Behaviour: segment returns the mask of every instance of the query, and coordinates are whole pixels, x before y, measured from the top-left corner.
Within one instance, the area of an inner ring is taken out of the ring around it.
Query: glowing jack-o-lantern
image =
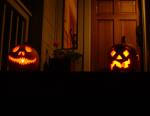
[[[17,46],[11,50],[8,56],[9,68],[11,70],[32,70],[30,71],[34,70],[37,70],[38,68],[39,61],[39,57],[37,51],[33,48],[27,45],[19,45]]]
[[[114,45],[111,49],[109,53],[109,62],[108,66],[110,71],[115,72],[133,72],[137,71],[139,59],[139,56],[134,48],[129,45],[125,44],[117,44],[119,45]]]

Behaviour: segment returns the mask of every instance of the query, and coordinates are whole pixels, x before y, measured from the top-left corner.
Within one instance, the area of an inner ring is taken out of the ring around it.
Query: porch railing
[[[7,60],[7,56],[9,52],[15,45],[19,44],[23,44],[23,43],[28,41],[29,25],[30,18],[32,15],[30,12],[24,5],[20,0],[0,0],[0,70],[8,70]]]

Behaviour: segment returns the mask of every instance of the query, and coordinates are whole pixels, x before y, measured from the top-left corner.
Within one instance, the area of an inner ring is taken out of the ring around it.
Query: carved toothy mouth
[[[129,68],[130,63],[131,65],[131,60],[129,58],[128,60],[122,63],[120,63],[120,62],[115,60],[115,61],[112,62],[111,66],[111,70],[113,70],[115,66],[121,69],[124,68],[125,69]]]
[[[10,56],[9,57],[8,56],[9,60],[15,63],[19,63],[18,64],[23,66],[26,65],[33,64],[38,60],[35,58],[32,60],[22,57],[20,58],[14,58]]]

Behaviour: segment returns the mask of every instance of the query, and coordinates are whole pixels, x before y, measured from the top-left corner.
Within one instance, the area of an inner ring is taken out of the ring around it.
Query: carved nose
[[[122,58],[119,54],[117,57],[117,60],[122,60]]]
[[[25,52],[21,51],[17,54],[20,56],[21,54],[21,56],[25,56]]]

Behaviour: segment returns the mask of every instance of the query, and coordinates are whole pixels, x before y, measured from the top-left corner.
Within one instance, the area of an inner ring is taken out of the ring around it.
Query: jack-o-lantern
[[[37,70],[38,68],[39,60],[39,56],[36,50],[33,48],[27,45],[18,45],[12,49],[9,53],[8,57],[9,67],[10,70],[25,71],[30,71]]]
[[[115,45],[114,45],[109,52],[109,61],[108,66],[110,71],[115,72],[136,72],[138,70],[139,62],[139,56],[136,51],[133,47],[124,43],[119,44]]]

